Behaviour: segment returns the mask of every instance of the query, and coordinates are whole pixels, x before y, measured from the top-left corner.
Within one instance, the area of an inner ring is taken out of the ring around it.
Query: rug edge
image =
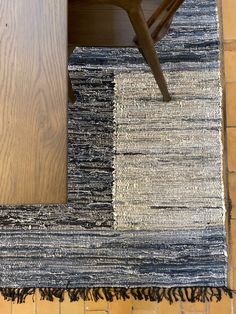
[[[203,302],[201,303],[217,301],[216,302],[221,301],[224,295],[231,299],[236,295],[236,291],[225,286],[217,287],[198,287],[194,286],[192,287],[171,287],[167,288],[157,287],[139,287],[135,288],[123,287],[107,287],[99,288],[101,287],[85,288],[47,288],[0,288],[0,292],[4,299],[5,300],[15,302],[19,304],[25,303],[27,297],[32,295],[34,303],[34,297],[37,290],[39,290],[41,300],[53,301],[58,299],[60,303],[64,301],[65,293],[68,295],[70,302],[83,301],[92,301],[96,302],[100,300],[104,300],[108,302],[119,300],[123,300],[124,301],[133,298],[136,300],[141,300],[155,302],[159,303],[165,300],[171,304],[178,301],[195,303],[196,302]]]

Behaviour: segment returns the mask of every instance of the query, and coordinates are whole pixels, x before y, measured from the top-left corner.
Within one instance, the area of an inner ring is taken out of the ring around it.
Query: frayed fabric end
[[[32,295],[34,295],[36,290],[35,288],[0,288],[0,292],[4,298],[4,300],[11,301],[18,303],[24,303],[27,296]]]
[[[189,302],[202,302],[221,301],[223,295],[227,295],[229,298],[233,298],[235,291],[226,287],[175,287],[167,288],[151,287],[143,288],[145,287],[133,288],[110,287],[106,288],[38,288],[40,289],[32,288],[0,288],[0,291],[5,300],[12,301],[18,303],[24,303],[27,296],[34,296],[36,290],[38,290],[42,300],[53,301],[58,298],[60,302],[63,302],[65,293],[67,293],[71,302],[75,302],[80,300],[91,301],[105,300],[109,302],[116,300],[126,300],[132,297],[136,300],[142,300],[159,302],[166,300],[171,304],[178,301]]]

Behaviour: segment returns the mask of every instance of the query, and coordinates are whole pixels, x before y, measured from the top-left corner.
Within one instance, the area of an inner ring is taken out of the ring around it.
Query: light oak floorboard
[[[12,305],[12,314],[30,314],[35,313],[36,305],[36,304],[32,296],[28,296],[26,299],[26,302],[23,304],[18,304],[13,302]]]
[[[0,179],[0,204],[30,204],[63,203],[67,202],[67,55],[67,0],[0,0],[0,66],[1,70],[0,81]]]
[[[228,168],[229,172],[236,172],[236,135],[236,128],[227,128],[226,134],[227,136],[227,145],[228,163]]]
[[[3,314],[1,313],[8,314],[12,314],[12,302],[10,301],[3,300],[5,299],[1,296],[3,295],[0,295],[0,313]],[[16,314],[21,314],[20,312]]]
[[[108,304],[109,314],[132,314],[132,301],[130,300],[125,301],[119,300],[115,301],[112,301],[114,302]]]
[[[66,293],[64,298],[65,298],[63,302],[59,304],[60,308],[60,314],[84,314],[85,312],[85,302],[82,300],[75,302],[70,302],[69,298],[67,294]]]
[[[236,39],[236,34],[235,19],[236,5],[236,1],[234,0],[222,0],[223,8],[223,20],[224,28],[223,26],[224,38],[225,40]]]
[[[233,83],[226,83],[226,107],[227,105],[226,112],[226,125],[229,127],[236,127],[236,82],[231,82]],[[236,48],[235,49],[236,51]]]
[[[33,314],[60,314],[60,305],[58,300],[56,298],[53,302],[42,300],[41,299],[38,290],[36,293],[36,313]],[[68,311],[66,312],[69,314],[70,314]],[[20,313],[15,313],[18,314]]]

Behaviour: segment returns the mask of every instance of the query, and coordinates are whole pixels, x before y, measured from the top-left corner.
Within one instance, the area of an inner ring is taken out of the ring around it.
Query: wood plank
[[[231,261],[233,268],[232,268],[235,277],[235,274],[236,275],[235,271],[236,267],[236,219],[232,219],[231,222]],[[236,288],[236,282],[233,283],[234,289]],[[234,277],[234,278],[235,280],[236,278]]]
[[[226,132],[227,136],[227,145],[228,163],[228,170],[231,172],[236,172],[236,157],[235,159],[236,153],[236,128],[227,128]]]
[[[182,312],[184,314],[195,314],[193,313],[200,314],[206,314],[206,303],[198,302],[194,303],[188,302],[181,302],[181,306]]]
[[[231,288],[234,288],[232,289],[236,290],[236,220],[232,218],[231,223],[231,251],[230,270],[230,277],[232,285]],[[234,298],[231,302],[231,307],[232,307],[234,311],[231,313],[235,313],[236,305],[236,299],[234,296]]]
[[[226,121],[226,125],[232,127],[232,126],[236,127],[236,82],[232,82],[234,83],[226,83]]]
[[[103,311],[107,311],[108,309],[108,302],[105,300],[98,300],[97,302],[93,301],[85,301],[85,311],[92,311],[96,310],[96,311],[100,310]]]
[[[139,309],[137,310],[133,310],[132,314],[157,314],[157,312],[152,310],[153,309]]]
[[[224,38],[225,40],[236,39],[236,34],[235,19],[236,5],[236,1],[234,0],[221,0],[223,5],[223,28]]]
[[[125,301],[121,300],[115,300],[112,302],[108,304],[109,312],[109,314],[132,314],[132,302],[130,299]]]
[[[224,295],[221,301],[220,302],[214,301],[208,303],[208,305],[209,309],[207,314],[214,314],[221,313],[230,314],[231,306],[231,302],[229,297],[225,295]]]
[[[236,49],[236,39],[232,40],[228,40],[224,41],[224,50],[227,51],[235,51]]]
[[[108,314],[108,312],[107,311],[103,311],[97,310],[99,311],[95,310],[97,311],[86,311],[85,314]]]
[[[236,219],[236,173],[231,173],[228,175],[229,187],[229,193],[232,204],[232,208],[231,215],[232,218]]]
[[[12,305],[12,314],[30,314],[35,313],[36,305],[36,303],[34,301],[32,296],[28,296],[23,304],[18,304],[13,302]]]
[[[60,304],[58,299],[55,299],[52,303],[51,301],[41,300],[40,294],[37,290],[36,292],[35,298],[36,306],[35,314],[61,314],[60,311]]]
[[[158,303],[158,314],[180,314],[181,312],[181,303],[179,302],[175,302],[171,304],[165,300],[161,301],[163,302]]]
[[[224,38],[225,60],[225,64],[226,82],[232,82],[230,83],[226,83],[226,122],[227,126],[236,126],[235,111],[236,113],[235,98],[236,94],[235,91],[236,87],[234,70],[236,66],[236,60],[235,56],[236,50],[236,37],[235,18],[236,2],[233,0],[222,0],[223,16],[223,30]],[[235,213],[236,197],[235,192],[236,174],[233,173],[236,163],[236,154],[235,129],[227,129],[227,146],[228,150],[227,152],[229,172],[228,176],[230,197],[232,201],[233,208],[231,213],[233,218],[236,217]],[[231,230],[227,231],[232,233],[230,235],[230,240],[228,244],[228,287],[235,289],[236,287],[236,280],[235,271],[236,259],[235,250],[236,234],[235,232],[236,220],[232,219],[231,222]],[[212,304],[210,306],[210,314],[222,313],[231,314],[235,313],[236,309],[236,298],[230,300],[225,296],[220,303]]]
[[[137,300],[133,300],[133,310],[147,310],[157,312],[157,302],[154,302],[142,300],[141,301]]]
[[[0,62],[1,72],[0,83],[1,87],[0,92],[0,184],[1,193],[0,198],[0,204],[64,203],[67,199],[67,71],[67,0],[0,0]]]
[[[6,314],[12,314],[12,302],[10,301],[4,300],[3,296],[0,293],[0,313],[3,314],[1,313]],[[19,314],[21,313],[16,313]]]
[[[236,82],[236,51],[225,51],[224,55],[225,65],[225,81],[228,82]]]
[[[64,300],[61,304],[60,302],[60,314],[84,314],[85,308],[84,304],[85,302],[81,300],[82,301],[70,302],[67,292],[66,294],[65,292]]]

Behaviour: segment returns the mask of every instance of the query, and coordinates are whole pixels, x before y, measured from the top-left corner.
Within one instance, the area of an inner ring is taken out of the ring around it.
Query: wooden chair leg
[[[69,72],[68,75],[68,98],[70,102],[74,103],[76,101],[76,97],[74,92],[72,86],[71,80],[69,76]],[[68,58],[69,58],[73,51],[75,47],[73,46],[68,46]]]
[[[138,41],[138,43],[152,71],[156,81],[158,85],[163,96],[163,101],[170,101],[171,99],[163,73],[160,64],[159,59],[156,52],[153,41],[143,14],[142,7],[138,7],[127,12],[136,34]]]

